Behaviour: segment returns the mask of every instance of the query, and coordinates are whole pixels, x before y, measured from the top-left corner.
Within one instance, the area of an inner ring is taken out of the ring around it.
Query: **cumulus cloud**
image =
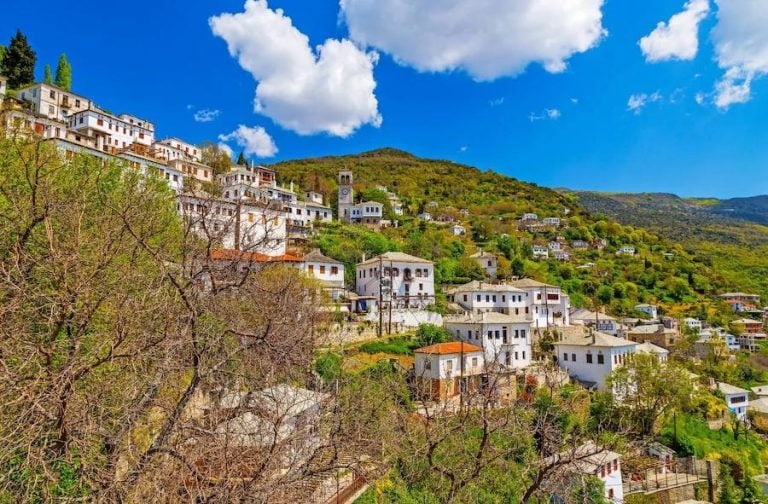
[[[221,111],[216,109],[201,109],[194,113],[193,117],[196,122],[210,122],[214,120],[220,116]]]
[[[225,13],[209,18],[209,24],[213,33],[226,41],[229,52],[258,81],[254,105],[255,111],[269,117],[282,126],[303,135],[325,132],[335,136],[346,137],[365,124],[379,126],[382,120],[374,91],[376,84],[373,74],[373,68],[377,61],[377,53],[361,51],[352,41],[329,39],[315,48],[311,47],[307,36],[294,27],[291,19],[280,9],[273,10],[269,8],[266,0],[246,0],[243,13]]]
[[[528,116],[530,121],[533,122],[541,120],[555,120],[559,119],[562,115],[561,111],[555,107],[550,109],[545,109],[542,113],[538,114],[532,113]]]
[[[562,72],[566,67],[566,62],[573,54],[584,52],[597,45],[606,32],[602,25],[602,0],[340,0],[342,18],[348,26],[351,38],[364,46],[374,47],[392,55],[397,62],[427,72],[463,70],[477,80],[483,81],[520,74],[530,63],[539,63],[549,72]]]
[[[647,104],[660,101],[663,96],[657,91],[651,94],[643,93],[639,93],[631,95],[628,100],[627,109],[638,115]]]
[[[261,157],[270,157],[276,154],[278,150],[273,140],[263,127],[247,127],[243,125],[239,125],[237,129],[228,134],[223,134],[218,137],[220,141],[225,142],[233,141],[239,146],[243,148],[246,154],[252,154]]]
[[[647,62],[656,62],[674,59],[685,60],[692,60],[698,52],[698,30],[699,24],[707,15],[709,11],[709,0],[689,0],[684,6],[682,11],[672,16],[668,22],[661,21],[653,31],[638,42]]]
[[[733,104],[744,103],[751,99],[751,85],[753,81],[768,74],[768,3],[762,0],[717,0],[718,7],[717,22],[712,33],[718,65],[724,70],[724,75],[716,85],[714,102],[717,107],[725,109]]]

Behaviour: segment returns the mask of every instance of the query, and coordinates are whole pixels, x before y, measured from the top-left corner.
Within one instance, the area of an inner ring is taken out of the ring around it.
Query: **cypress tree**
[[[53,83],[53,79],[51,71],[51,68],[49,64],[46,64],[44,68],[44,83],[48,84],[52,84]]]
[[[5,52],[5,45],[4,47],[1,43],[0,46],[0,69],[2,69],[2,64],[3,56]]]
[[[241,151],[238,157],[236,164],[241,165],[246,165],[247,163],[247,161],[245,157],[243,152]]]
[[[66,57],[66,53],[62,53],[58,61],[56,72],[55,84],[59,87],[71,92],[72,78],[72,74],[71,67]]]
[[[20,30],[17,30],[4,54],[0,70],[0,74],[4,75],[8,80],[8,87],[12,89],[17,89],[22,86],[34,82],[34,70],[36,62],[36,55],[30,46],[26,38]]]

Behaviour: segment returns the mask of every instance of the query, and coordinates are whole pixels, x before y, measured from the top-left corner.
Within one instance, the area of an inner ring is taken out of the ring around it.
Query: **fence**
[[[698,460],[694,457],[686,457],[684,458],[677,458],[672,461],[662,462],[657,466],[643,471],[628,474],[624,482],[624,494],[636,493],[640,492],[648,494],[666,489],[693,484],[708,480],[708,470],[706,461]]]

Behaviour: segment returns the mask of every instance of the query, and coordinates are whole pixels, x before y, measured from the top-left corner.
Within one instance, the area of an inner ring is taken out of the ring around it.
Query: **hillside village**
[[[331,317],[317,362],[325,365],[368,354],[382,362],[392,363],[407,381],[416,416],[448,415],[477,406],[478,397],[491,397],[495,409],[528,399],[538,389],[576,390],[629,403],[644,385],[642,364],[654,367],[651,377],[665,376],[661,368],[675,369],[675,383],[706,404],[702,423],[714,432],[742,432],[765,442],[768,426],[768,370],[741,372],[768,348],[768,311],[759,294],[733,290],[688,252],[647,232],[596,219],[560,195],[540,207],[533,199],[504,197],[471,204],[458,195],[445,198],[423,186],[417,192],[393,178],[376,179],[373,171],[354,160],[320,159],[321,170],[310,161],[270,165],[214,163],[216,146],[197,145],[177,137],[158,138],[153,120],[128,113],[113,114],[90,98],[48,83],[33,83],[9,92],[0,76],[0,121],[7,137],[36,139],[53,148],[69,161],[84,155],[164,180],[175,198],[177,215],[200,238],[212,243],[205,259],[214,265],[199,281],[210,290],[236,272],[286,268],[297,270],[322,292],[313,302]],[[553,465],[598,479],[602,498],[611,502],[632,502],[631,495],[684,495],[690,499],[716,500],[716,459],[671,437],[665,411],[659,411],[663,434],[650,428],[641,441],[609,448],[591,441],[548,459]],[[268,401],[275,396],[301,397],[302,407],[291,411],[290,416],[310,415],[326,398],[321,391],[286,383],[229,401]],[[313,502],[369,502],[377,482],[358,475],[343,480],[344,491],[315,494]],[[396,151],[363,154],[360,159],[380,157],[385,163],[411,162]],[[235,429],[245,417],[236,415],[215,428]],[[768,492],[768,475],[751,474]],[[230,442],[253,446],[244,433]],[[201,409],[214,407],[200,398]],[[432,330],[433,338],[416,336]]]

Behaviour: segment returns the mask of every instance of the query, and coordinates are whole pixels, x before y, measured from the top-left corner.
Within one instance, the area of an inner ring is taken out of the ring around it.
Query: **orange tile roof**
[[[219,249],[211,251],[210,259],[215,260],[233,260],[253,262],[302,262],[301,258],[295,255],[287,254],[275,256],[271,256],[264,254],[252,252],[245,252],[233,249]]]
[[[476,352],[482,352],[483,349],[474,345],[462,342],[452,341],[454,342],[439,343],[420,348],[415,350],[416,353],[441,354],[452,354]]]

